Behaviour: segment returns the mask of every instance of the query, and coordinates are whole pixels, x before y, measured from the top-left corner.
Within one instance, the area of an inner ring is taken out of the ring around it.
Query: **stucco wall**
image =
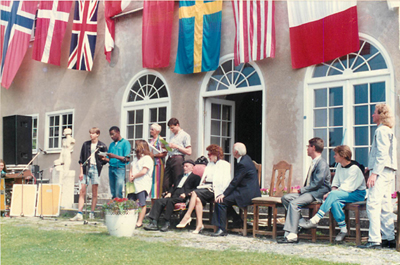
[[[74,136],[76,140],[76,146],[72,157],[74,170],[79,170],[77,161],[82,143],[88,139],[88,129],[93,126],[98,126],[102,131],[100,140],[108,144],[112,141],[108,135],[108,129],[113,125],[120,125],[122,97],[129,82],[137,73],[143,70],[141,58],[142,11],[116,19],[116,47],[110,65],[104,58],[104,27],[103,4],[100,4],[97,44],[93,72],[67,70],[72,16],[62,48],[61,67],[45,64],[32,60],[32,47],[29,48],[22,65],[10,89],[0,88],[1,116],[32,114],[39,114],[39,146],[44,148],[45,112],[71,109],[75,109],[74,126]],[[266,125],[264,150],[265,155],[262,161],[265,179],[265,186],[269,186],[272,164],[284,159],[294,165],[293,185],[301,185],[304,174],[304,158],[306,154],[303,132],[304,110],[304,80],[307,68],[293,70],[291,65],[289,32],[286,1],[276,1],[276,55],[274,59],[268,59],[256,62],[262,73],[265,85],[266,109],[263,121]],[[174,70],[178,38],[178,5],[176,2],[170,61],[170,66],[163,69],[156,69],[165,79],[170,92],[171,116],[179,119],[182,127],[192,136],[193,159],[203,151],[197,146],[199,125],[198,117],[200,89],[205,73],[186,75],[174,74]],[[393,64],[394,76],[393,97],[396,97],[396,135],[400,140],[400,128],[399,123],[400,113],[399,102],[400,62],[398,18],[398,12],[388,10],[386,1],[358,1],[359,31],[369,35],[378,40],[390,55]],[[230,1],[224,1],[221,47],[221,56],[233,53],[234,31],[234,23]],[[37,162],[43,168],[51,167],[58,154],[40,155]],[[108,192],[107,166],[103,171],[100,192]],[[400,183],[397,178],[397,189]]]

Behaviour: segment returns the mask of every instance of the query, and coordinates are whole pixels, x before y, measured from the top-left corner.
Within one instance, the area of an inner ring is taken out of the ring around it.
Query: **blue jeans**
[[[360,201],[365,201],[366,190],[357,190],[350,193],[345,191],[339,190],[332,190],[322,205],[317,213],[318,216],[322,218],[330,209],[332,213],[340,228],[346,226],[345,219],[345,215],[342,208],[344,207],[346,203],[350,203]]]
[[[110,189],[112,196],[113,200],[115,198],[123,198],[122,192],[125,181],[125,168],[109,167],[109,179]]]

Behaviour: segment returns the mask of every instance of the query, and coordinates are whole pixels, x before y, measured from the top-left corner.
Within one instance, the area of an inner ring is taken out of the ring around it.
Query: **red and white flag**
[[[105,23],[106,23],[105,28],[105,45],[104,50],[106,57],[107,61],[110,62],[111,60],[111,53],[114,48],[115,38],[115,21],[111,18],[114,16],[121,13],[122,12],[127,9],[130,4],[132,0],[106,0],[104,1]]]
[[[144,68],[160,68],[167,67],[169,64],[171,45],[172,30],[174,6],[174,1],[165,1],[161,0],[157,1],[149,0],[145,0],[143,12],[142,34],[142,64]]]
[[[32,59],[46,63],[57,65],[60,65],[61,47],[67,25],[72,4],[72,1],[60,1],[56,0],[52,1],[42,1],[40,3],[37,15],[36,26],[35,39],[33,47]]]
[[[34,21],[37,8],[37,1],[0,1],[0,26],[1,40],[0,59],[1,63],[0,72],[0,80],[2,87],[9,88],[23,60],[29,45]]]
[[[292,0],[287,0],[289,20],[291,53],[293,68],[300,68],[329,61],[352,52],[358,51],[359,47],[359,40],[357,16],[357,1],[320,1],[308,0],[304,1]]]
[[[240,0],[233,0],[232,5],[234,14],[236,31],[235,34],[234,53],[235,65],[237,65],[251,61],[261,60],[268,57],[275,57],[275,33],[274,10],[274,1],[270,0],[258,0],[254,1]]]

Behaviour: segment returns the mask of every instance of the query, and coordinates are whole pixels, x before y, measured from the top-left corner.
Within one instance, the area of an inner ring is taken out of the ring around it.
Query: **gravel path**
[[[158,242],[178,244],[184,247],[198,248],[221,251],[228,249],[247,252],[273,252],[279,254],[300,256],[305,258],[309,258],[311,253],[316,258],[328,261],[347,262],[357,264],[371,264],[375,265],[382,264],[400,264],[400,253],[392,249],[372,250],[365,250],[359,249],[350,244],[346,245],[331,245],[326,242],[320,241],[316,243],[312,243],[306,240],[302,240],[297,244],[278,244],[269,237],[262,237],[254,238],[251,236],[244,237],[237,234],[230,234],[226,237],[210,237],[211,230],[206,231],[204,235],[197,235],[186,229],[180,230],[171,230],[165,233],[160,232],[146,231],[143,229],[137,229],[134,233],[134,237],[141,237],[141,239],[150,242]],[[94,232],[105,232],[106,228],[102,220],[95,222],[90,222],[89,225],[82,225],[83,222],[73,222],[63,219],[40,220],[39,218],[1,218],[2,223],[12,223],[16,225],[25,225],[29,223],[34,226],[38,225],[39,229],[50,230],[65,230],[77,233]]]

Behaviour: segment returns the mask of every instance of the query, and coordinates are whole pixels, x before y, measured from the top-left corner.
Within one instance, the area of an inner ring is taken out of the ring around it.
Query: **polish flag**
[[[171,45],[174,5],[174,1],[165,1],[145,0],[143,12],[142,35],[142,62],[143,68],[158,68],[167,67],[169,64]]]
[[[36,23],[35,41],[33,47],[32,59],[46,63],[56,65],[60,65],[61,51],[61,47],[68,22],[72,3],[72,1],[60,1],[57,0],[53,1],[41,1],[39,7]]]
[[[289,21],[292,64],[292,68],[300,68],[329,61],[352,52],[358,51],[359,47],[359,40],[357,16],[357,1],[318,1],[308,0],[304,1],[292,0],[287,0]]]

